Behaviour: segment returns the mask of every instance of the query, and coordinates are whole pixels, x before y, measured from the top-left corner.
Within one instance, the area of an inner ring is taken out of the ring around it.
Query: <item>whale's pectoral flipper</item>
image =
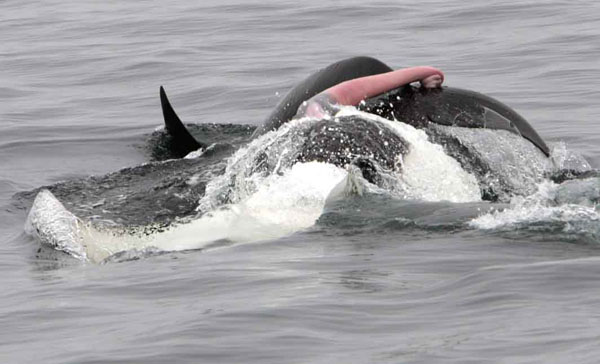
[[[160,96],[166,131],[173,137],[173,147],[179,156],[182,157],[193,151],[197,150],[201,148],[206,148],[206,145],[198,141],[192,136],[173,109],[168,99],[164,89],[161,85],[160,90]]]
[[[428,119],[433,121],[440,117],[450,117],[456,126],[479,127],[497,130],[501,129],[513,132],[528,140],[543,152],[546,156],[550,156],[550,149],[525,118],[519,115],[516,111],[492,97],[473,91],[450,87],[446,87],[432,91],[424,90],[427,95],[422,98],[422,105],[428,109]],[[465,125],[460,125],[460,118],[467,114],[471,116]]]
[[[391,120],[398,120],[420,128],[427,128],[428,123],[457,127],[474,128],[482,128],[498,130],[506,130],[521,136],[528,140],[547,156],[550,156],[550,149],[529,123],[515,111],[501,102],[486,95],[472,91],[447,86],[433,89],[419,88],[409,85],[405,85],[375,97],[366,100],[358,106],[359,110],[369,112]]]

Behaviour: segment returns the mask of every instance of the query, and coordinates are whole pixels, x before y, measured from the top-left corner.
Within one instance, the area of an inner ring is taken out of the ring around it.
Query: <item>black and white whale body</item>
[[[441,144],[449,155],[455,158],[465,169],[477,174],[484,199],[496,201],[500,193],[509,194],[512,187],[499,176],[489,179],[496,167],[480,155],[473,147],[465,146],[464,142],[444,131],[443,127],[497,130],[508,131],[528,141],[547,158],[551,153],[544,141],[524,118],[508,106],[486,95],[468,90],[450,87],[427,89],[406,85],[366,100],[358,106],[359,110],[390,120],[402,122],[425,131],[433,142]],[[399,136],[375,123],[363,121],[359,116],[345,116],[340,118],[321,120],[307,131],[307,140],[297,161],[305,162],[311,160],[331,163],[340,166],[356,164],[369,182],[376,183],[378,179],[377,167],[373,162],[387,170],[397,170],[402,168],[397,162],[397,156],[406,154],[409,145]],[[334,85],[349,79],[387,72],[392,69],[379,61],[368,57],[357,57],[338,62],[313,74],[289,92],[262,125],[253,134],[254,139],[270,131],[276,130],[292,119],[302,102]],[[207,144],[193,138],[177,116],[161,86],[160,92],[166,129],[173,137],[175,150],[182,156]]]
[[[151,152],[155,160],[164,160],[126,169],[106,175],[45,186],[71,210],[81,217],[101,216],[107,220],[125,225],[168,224],[175,218],[196,215],[197,201],[204,195],[207,183],[215,176],[225,173],[225,160],[241,147],[256,139],[267,131],[278,129],[293,117],[298,106],[306,99],[342,81],[367,75],[387,72],[391,69],[379,61],[366,57],[358,57],[336,63],[316,73],[294,88],[279,104],[260,128],[247,125],[183,124],[173,109],[162,86],[160,94],[166,132],[150,140]],[[525,120],[507,106],[482,94],[448,87],[434,90],[425,90],[406,85],[366,101],[357,108],[390,120],[399,120],[426,131],[431,140],[438,143],[467,170],[477,175],[481,182],[481,192],[484,199],[495,201],[502,192],[507,196],[513,192],[509,183],[495,183],[491,189],[486,178],[498,168],[482,158],[473,147],[468,146],[454,136],[443,132],[438,127],[475,130],[506,130],[531,142],[541,155],[548,155],[548,147]],[[397,163],[397,155],[406,155],[410,147],[402,137],[377,123],[370,122],[357,115],[347,115],[336,119],[316,121],[303,131],[305,141],[296,157],[297,162],[316,161],[328,162],[338,166],[353,164],[359,168],[366,180],[375,184],[380,183],[381,169],[397,171],[403,167]],[[254,161],[256,171],[264,167],[269,174],[269,161],[259,155]],[[26,206],[40,189],[21,194],[18,198]],[[204,150],[200,158],[193,159],[177,159],[199,148]]]
[[[466,208],[464,216],[476,216],[482,207],[494,206],[481,201],[508,202],[515,196],[531,196],[544,178],[557,176],[557,182],[579,177],[599,177],[584,160],[573,172],[562,162],[555,164],[547,145],[523,118],[507,106],[485,95],[455,88],[423,89],[408,85],[366,100],[356,108],[344,107],[332,118],[292,120],[298,106],[308,98],[344,80],[389,71],[388,67],[378,61],[363,57],[343,61],[313,75],[290,92],[260,128],[250,125],[183,124],[171,105],[163,88],[160,95],[166,130],[154,132],[147,144],[155,161],[104,175],[63,182],[16,195],[17,206],[26,210],[36,196],[30,215],[32,231],[53,231],[57,211],[97,229],[121,236],[144,237],[164,232],[190,221],[210,221],[212,214],[230,210],[235,213],[248,202],[261,204],[274,198],[276,215],[282,207],[277,195],[288,201],[290,195],[302,201],[316,201],[305,187],[313,183],[330,191],[322,197],[324,203],[344,209],[344,201],[378,200],[378,196],[416,204],[445,201],[475,203]],[[271,184],[281,182],[282,194],[270,193]],[[290,191],[299,186],[309,197],[295,195]],[[331,172],[343,179],[331,185]],[[368,192],[360,200],[345,197]],[[43,235],[51,238],[46,243],[58,247],[51,234]],[[600,201],[596,194],[586,193],[591,201]],[[180,158],[197,149],[203,150],[187,158]],[[329,163],[300,163],[315,161]],[[58,233],[65,227],[59,224]],[[335,167],[347,167],[347,171]]]

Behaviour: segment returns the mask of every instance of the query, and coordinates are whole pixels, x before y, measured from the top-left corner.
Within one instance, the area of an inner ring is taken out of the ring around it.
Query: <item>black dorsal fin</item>
[[[173,138],[173,147],[180,156],[184,156],[191,152],[201,148],[206,148],[206,146],[195,139],[189,132],[172,107],[168,99],[164,89],[161,85],[160,90],[160,94],[161,104],[166,130]]]

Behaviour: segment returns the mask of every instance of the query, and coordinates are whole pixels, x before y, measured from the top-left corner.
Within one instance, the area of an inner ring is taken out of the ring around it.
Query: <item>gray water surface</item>
[[[12,194],[67,179],[105,173],[149,160],[142,146],[147,135],[162,123],[157,87],[164,84],[185,121],[260,124],[289,88],[313,71],[339,59],[357,55],[372,55],[394,67],[427,64],[444,69],[447,85],[476,90],[500,99],[526,117],[547,142],[567,142],[568,148],[583,154],[595,168],[600,167],[600,66],[600,3],[593,1],[501,1],[496,3],[453,1],[302,2],[278,1],[132,2],[59,1],[28,2],[8,0],[0,5],[0,285],[0,363],[202,363],[596,363],[600,354],[600,251],[597,236],[573,242],[547,232],[492,233],[480,230],[424,232],[387,225],[380,229],[351,231],[320,226],[277,240],[210,250],[172,253],[134,261],[97,265],[46,252],[22,230],[27,212],[10,203]]]

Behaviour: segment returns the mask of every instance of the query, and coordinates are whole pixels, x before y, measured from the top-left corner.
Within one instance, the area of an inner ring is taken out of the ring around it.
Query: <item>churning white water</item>
[[[383,124],[394,131],[410,144],[408,154],[401,158],[401,172],[396,175],[399,186],[404,198],[419,200],[431,201],[470,202],[482,200],[476,177],[464,170],[457,161],[445,153],[442,146],[430,142],[426,133],[400,121],[392,121],[367,113],[358,111],[350,106],[342,109],[338,115],[357,115],[364,119]]]
[[[116,253],[130,250],[157,249],[165,252],[205,248],[216,242],[250,242],[280,237],[313,225],[322,212],[329,194],[348,175],[345,169],[330,164],[317,162],[294,163],[306,136],[301,132],[317,121],[312,119],[293,120],[279,129],[262,136],[237,152],[230,159],[225,173],[209,183],[206,194],[199,203],[199,208],[204,214],[195,220],[176,224],[164,230],[149,234],[143,229],[129,229],[97,228],[90,222],[82,221],[71,213],[47,190],[40,192],[29,215],[26,228],[43,242],[83,259],[99,262]],[[402,172],[394,175],[397,185],[394,195],[401,191],[401,197],[418,200],[463,202],[480,201],[480,193],[475,177],[463,170],[455,160],[445,154],[441,146],[431,143],[424,132],[406,124],[387,120],[349,107],[341,110],[338,117],[354,115],[389,128],[408,142],[409,150],[407,155],[398,157]],[[269,167],[265,170],[256,170],[255,161],[260,154],[266,155]],[[219,204],[224,195],[229,203]]]

